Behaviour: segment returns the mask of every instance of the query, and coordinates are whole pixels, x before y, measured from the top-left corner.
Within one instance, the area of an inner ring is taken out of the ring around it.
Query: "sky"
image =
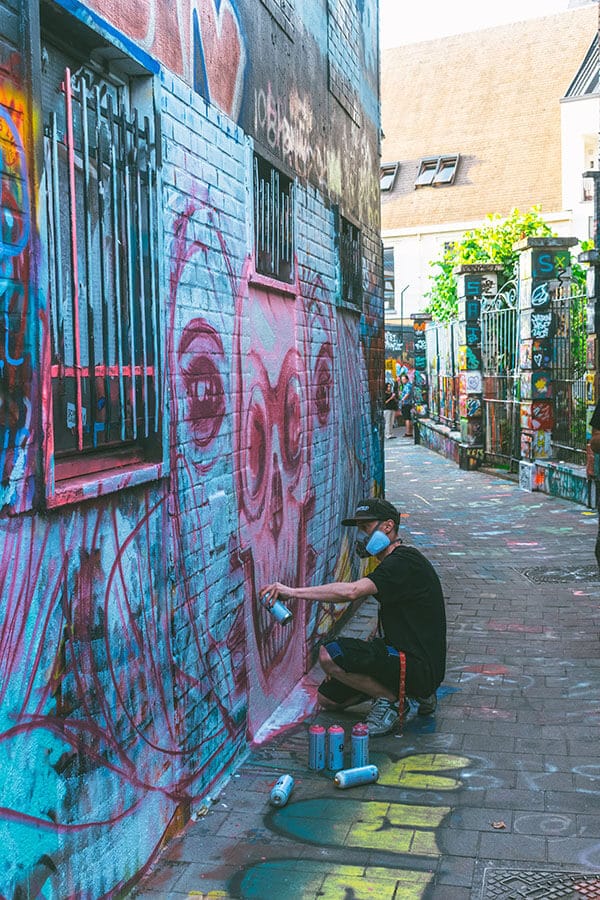
[[[419,0],[380,0],[381,49],[489,27],[500,24],[553,14],[569,8],[569,0]]]

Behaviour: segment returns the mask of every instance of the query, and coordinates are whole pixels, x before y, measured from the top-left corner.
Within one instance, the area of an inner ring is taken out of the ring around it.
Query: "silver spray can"
[[[270,804],[277,807],[285,806],[288,801],[292,790],[294,786],[294,780],[292,776],[288,774],[281,777],[272,788],[270,795]]]
[[[329,770],[336,771],[342,768],[344,764],[344,728],[338,725],[332,725],[327,729],[328,747],[327,761]]]
[[[309,768],[313,770],[321,770],[325,768],[325,742],[326,732],[324,726],[314,725],[309,727]]]
[[[334,778],[334,784],[339,788],[343,789],[373,783],[378,780],[379,774],[377,767],[373,765],[370,765],[361,767],[348,769],[337,772]]]
[[[292,620],[293,616],[290,610],[280,600],[276,600],[272,606],[268,606],[267,603],[271,596],[271,594],[269,593],[260,598],[260,602],[277,621],[282,625],[286,625]]]
[[[352,727],[351,738],[351,764],[352,768],[363,767],[369,765],[369,736],[368,725],[365,723],[357,723]]]

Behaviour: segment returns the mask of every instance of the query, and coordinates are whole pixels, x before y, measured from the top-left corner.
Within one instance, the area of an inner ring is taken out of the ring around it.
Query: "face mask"
[[[390,546],[391,542],[388,536],[379,530],[375,530],[367,542],[365,548],[368,555],[375,556],[377,555]]]

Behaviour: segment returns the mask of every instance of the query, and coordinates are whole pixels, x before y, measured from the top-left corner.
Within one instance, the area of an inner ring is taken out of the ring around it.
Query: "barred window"
[[[56,479],[160,457],[160,407],[157,230],[157,150],[150,118],[142,115],[133,104],[128,78],[102,74],[91,64],[72,69],[73,61],[64,50],[47,43],[44,48],[44,175],[48,238],[49,301],[51,344],[52,421]]]
[[[339,227],[338,234],[342,300],[361,307],[363,298],[362,279],[362,241],[360,229],[343,216],[339,216]]]
[[[258,273],[290,284],[294,277],[294,245],[295,247],[293,181],[264,159],[255,154],[253,175],[254,205],[255,265]]]

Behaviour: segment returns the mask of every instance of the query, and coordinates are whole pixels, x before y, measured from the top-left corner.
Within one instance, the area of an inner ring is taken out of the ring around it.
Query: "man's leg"
[[[334,678],[343,684],[355,689],[357,694],[362,693],[374,698],[384,697],[394,703],[397,699],[397,695],[388,688],[370,676],[356,673],[349,673],[336,664],[324,646],[321,646],[319,653],[319,662],[324,672],[330,677]]]

